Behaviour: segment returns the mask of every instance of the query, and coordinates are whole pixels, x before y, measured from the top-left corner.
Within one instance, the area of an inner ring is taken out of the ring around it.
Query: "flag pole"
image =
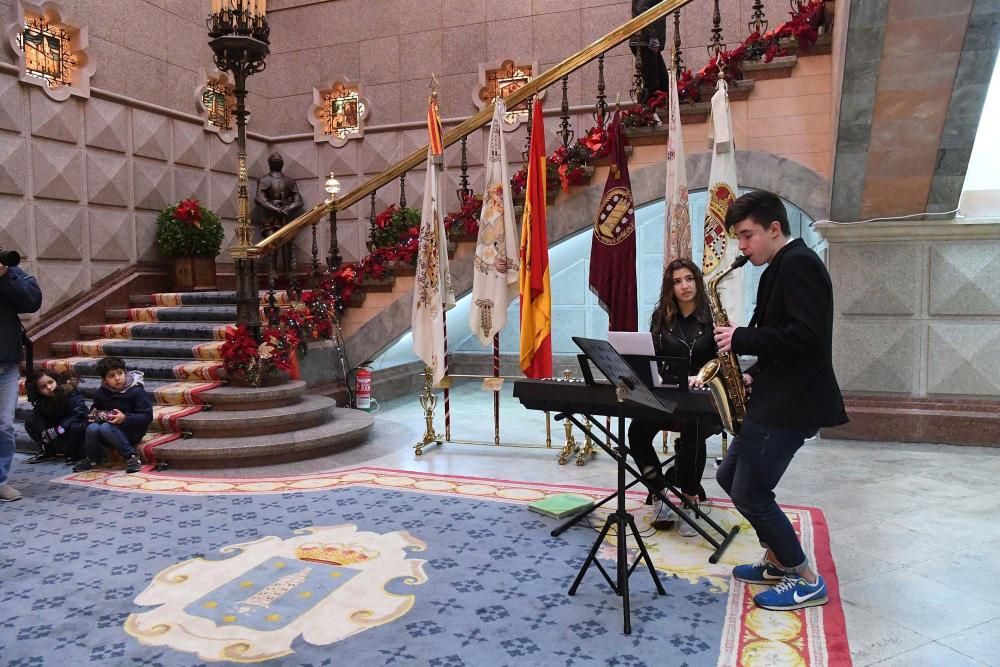
[[[495,389],[493,393],[494,427],[494,444],[500,446],[499,395],[499,389]],[[493,342],[493,377],[497,379],[500,375],[500,350],[499,331],[494,335]]]

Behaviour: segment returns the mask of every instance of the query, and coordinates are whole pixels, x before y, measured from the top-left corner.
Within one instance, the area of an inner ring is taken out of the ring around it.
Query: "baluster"
[[[716,58],[725,48],[725,44],[722,37],[721,20],[721,15],[719,5],[719,0],[714,0],[712,36],[707,47],[708,54],[710,59]]]
[[[370,196],[370,213],[369,217],[370,227],[370,233],[369,240],[366,245],[370,253],[375,249],[376,210],[376,192],[373,191]]]
[[[295,301],[299,300],[300,294],[300,288],[297,273],[297,261],[294,237],[286,243],[287,261],[285,264],[286,274],[286,282],[289,299]]]
[[[277,275],[277,253],[281,249],[276,249],[269,253],[268,290],[267,300],[268,302],[267,313],[268,325],[275,328],[278,324],[278,309],[275,290]]]
[[[468,173],[469,166],[467,152],[467,136],[463,136],[461,140],[461,157],[459,187],[457,194],[460,204],[464,205],[465,199],[474,195],[470,187],[470,183]]]
[[[534,99],[533,98],[528,101],[528,117],[525,149],[522,153],[523,161],[526,165],[529,159],[531,140]]]
[[[319,285],[319,281],[320,273],[318,252],[319,254],[317,231],[317,222],[313,222],[311,226],[311,260],[310,289],[316,289]]]
[[[673,66],[677,79],[680,79],[683,66],[681,51],[680,20],[680,10],[676,10],[673,14],[674,22],[674,41]]]
[[[607,100],[604,68],[605,62],[605,54],[601,53],[598,57],[598,89],[595,116],[594,117],[598,126],[603,127],[606,121]]]
[[[405,172],[400,175],[400,187],[399,208],[401,209],[406,208],[407,204],[405,186],[405,180],[406,176]]]
[[[330,234],[331,236],[330,241],[329,254],[327,258],[327,264],[331,272],[339,269],[342,262],[342,258],[339,254],[339,244],[337,226],[337,209],[332,207],[329,216]]]
[[[570,121],[570,108],[568,96],[568,75],[562,78],[562,99],[560,128],[557,133],[561,140],[564,147],[568,147],[574,136]]]
[[[755,0],[752,8],[753,10],[752,18],[748,25],[750,33],[756,32],[762,36],[768,29],[768,22],[766,18],[762,0]]]

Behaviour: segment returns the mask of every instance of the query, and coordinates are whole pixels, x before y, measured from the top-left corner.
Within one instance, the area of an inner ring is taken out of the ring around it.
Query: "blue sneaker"
[[[786,575],[786,571],[773,564],[765,558],[761,558],[757,563],[744,565],[739,565],[733,568],[732,574],[735,579],[751,584],[766,585],[774,585],[781,581]]]
[[[789,574],[777,585],[756,595],[753,601],[761,608],[778,611],[789,611],[809,607],[823,605],[828,602],[826,587],[823,579],[820,575],[815,584],[809,584],[805,579],[793,574]]]

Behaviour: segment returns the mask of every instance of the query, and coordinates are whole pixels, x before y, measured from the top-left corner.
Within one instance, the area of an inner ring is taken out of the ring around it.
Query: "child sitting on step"
[[[39,453],[25,461],[30,464],[54,459],[59,455],[63,455],[68,463],[74,463],[83,457],[84,432],[87,425],[87,407],[83,396],[77,388],[79,379],[70,375],[43,370],[33,370],[26,378],[26,395],[33,408],[31,416],[26,420],[25,429],[30,437],[39,445]]]
[[[137,473],[142,467],[135,447],[145,435],[152,418],[152,404],[142,384],[143,374],[137,371],[128,371],[123,361],[116,357],[106,357],[97,362],[97,371],[103,381],[94,398],[85,437],[86,457],[72,469],[77,472],[89,470],[105,461],[104,445],[114,447],[125,460],[127,473]]]

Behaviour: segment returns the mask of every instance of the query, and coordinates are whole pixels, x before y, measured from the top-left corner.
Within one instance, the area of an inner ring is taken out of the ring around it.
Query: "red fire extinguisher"
[[[372,373],[370,368],[363,366],[357,369],[355,375],[355,408],[363,410],[370,411],[371,407],[371,391]]]

